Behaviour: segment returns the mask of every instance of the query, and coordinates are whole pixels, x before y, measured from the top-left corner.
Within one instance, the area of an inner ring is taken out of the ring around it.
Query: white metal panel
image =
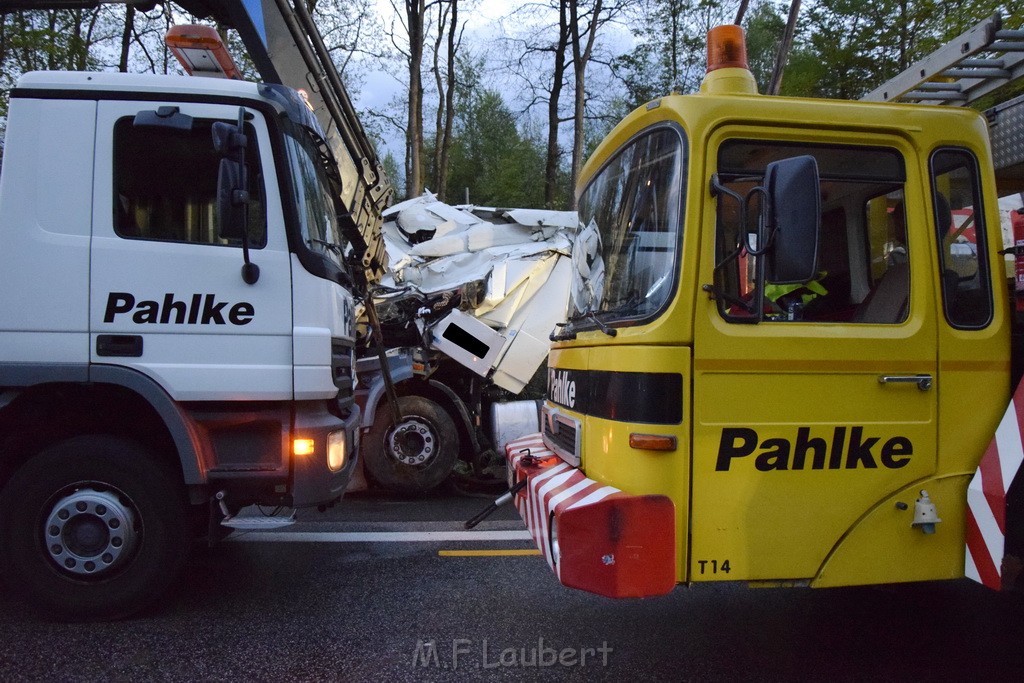
[[[156,379],[176,400],[280,400],[292,397],[292,308],[290,264],[269,137],[262,115],[252,110],[266,188],[267,247],[251,250],[251,260],[261,268],[258,283],[249,286],[241,279],[242,250],[236,247],[121,238],[113,230],[113,131],[116,120],[167,104],[180,107],[182,113],[202,119],[237,120],[238,106],[196,103],[103,101],[98,108],[93,219],[91,310],[90,321],[92,361],[132,367]],[[99,334],[140,335],[143,341],[143,356],[136,358],[99,356],[95,351]],[[130,294],[138,308],[144,300],[154,302],[161,308],[160,319],[108,309],[117,293]],[[188,314],[163,315],[172,301],[185,303]],[[241,303],[250,314],[231,320],[228,312]],[[188,168],[166,168],[165,174],[188,173]]]
[[[338,389],[334,383],[331,365],[333,340],[354,342],[354,305],[351,293],[338,284],[313,275],[303,269],[296,256],[292,254],[293,290],[293,333],[295,341],[294,364],[294,391],[297,400],[331,398],[337,395]]]
[[[547,355],[550,344],[549,336],[557,323],[565,320],[573,268],[571,258],[559,255],[555,264],[549,275],[528,299],[516,310],[507,327],[514,332],[496,367],[491,379],[495,384],[514,393],[520,392],[530,380]]]
[[[88,242],[91,222],[93,133],[96,106],[94,102],[14,98],[8,115],[3,174],[0,178],[0,300],[0,346],[3,362],[85,363],[88,357]]]
[[[506,341],[506,337],[496,332],[471,316],[458,310],[453,310],[432,329],[432,338],[431,347],[441,351],[479,375],[486,377]]]

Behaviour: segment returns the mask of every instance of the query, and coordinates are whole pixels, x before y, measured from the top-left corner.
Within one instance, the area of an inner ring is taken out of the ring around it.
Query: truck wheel
[[[434,402],[420,396],[403,396],[398,399],[402,415],[402,421],[395,425],[390,408],[385,402],[378,406],[373,426],[363,444],[363,453],[365,465],[370,475],[378,484],[394,491],[406,493],[420,493],[436,487],[449,476],[458,456],[459,441],[455,425],[448,413]]]
[[[159,598],[178,574],[187,551],[187,513],[183,486],[174,474],[139,443],[118,437],[96,435],[75,437],[48,448],[19,468],[0,495],[0,562],[13,590],[25,593],[38,606],[60,618],[91,621],[121,618],[141,610]]]

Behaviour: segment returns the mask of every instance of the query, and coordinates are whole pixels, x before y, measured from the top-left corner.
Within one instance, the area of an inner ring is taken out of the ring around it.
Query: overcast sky
[[[466,26],[462,42],[476,57],[486,57],[490,65],[496,67],[501,56],[492,54],[498,39],[509,33],[522,33],[526,19],[522,14],[510,20],[509,16],[519,9],[527,6],[542,7],[547,5],[546,0],[535,0],[531,2],[511,2],[504,0],[462,0],[459,5],[459,21]],[[397,95],[406,91],[408,74],[403,68],[382,71],[364,62],[363,68],[367,70],[365,81],[355,96],[357,104],[362,111],[386,109]],[[495,68],[493,73],[483,75],[484,86],[502,92],[507,103],[513,111],[520,112],[528,103],[519,96],[524,92],[523,83],[509,82],[509,75]],[[615,46],[613,50],[619,52],[626,50],[633,41],[629,31],[624,26],[606,25],[599,36],[601,42]],[[390,0],[376,0],[378,13],[385,25],[390,23],[395,13]],[[402,160],[404,141],[393,134],[386,136],[385,144],[398,160]],[[557,22],[557,13],[551,9],[549,18],[536,20],[539,25],[554,26]],[[433,80],[424,76],[424,84],[428,91],[433,90]],[[403,0],[395,0],[401,9]],[[433,116],[425,111],[425,116]]]

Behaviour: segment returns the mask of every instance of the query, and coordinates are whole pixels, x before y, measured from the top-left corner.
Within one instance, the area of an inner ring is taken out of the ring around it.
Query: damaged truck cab
[[[517,494],[517,506],[552,569],[565,585],[615,597],[658,595],[682,582],[733,581],[818,587],[955,578],[976,572],[964,549],[970,523],[967,490],[1011,397],[1010,303],[986,118],[963,108],[762,97],[744,63],[738,26],[712,32],[710,53],[727,56],[711,63],[699,94],[660,98],[633,112],[601,143],[581,174],[578,195],[582,232],[574,253],[578,278],[590,284],[574,291],[574,314],[553,338],[542,432],[507,445],[514,483],[529,480]]]

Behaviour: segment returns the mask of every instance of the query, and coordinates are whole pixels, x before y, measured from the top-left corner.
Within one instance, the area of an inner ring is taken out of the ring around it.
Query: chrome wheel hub
[[[410,416],[389,430],[387,441],[388,451],[395,460],[404,465],[411,466],[422,465],[434,457],[437,448],[436,437],[430,425],[421,419]]]
[[[44,543],[50,557],[62,571],[80,577],[100,576],[123,564],[131,555],[138,543],[134,512],[115,492],[81,488],[59,499],[52,508],[43,529]]]

